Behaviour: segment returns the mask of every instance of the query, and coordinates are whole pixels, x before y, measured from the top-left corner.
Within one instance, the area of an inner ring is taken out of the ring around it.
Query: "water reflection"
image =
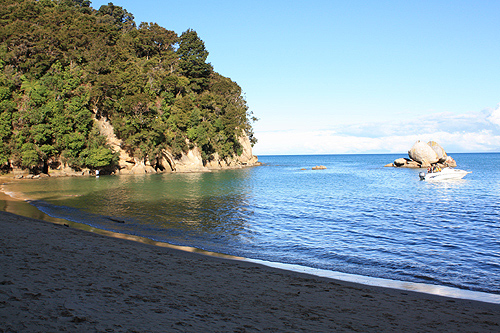
[[[25,182],[19,192],[25,191],[32,198],[43,200],[34,202],[43,211],[83,222],[95,227],[172,243],[253,258],[386,278],[433,283],[477,290],[498,292],[498,266],[491,265],[498,256],[498,217],[500,205],[497,199],[499,178],[493,166],[481,179],[475,169],[471,177],[459,182],[428,183],[420,181],[416,170],[399,170],[380,167],[387,157],[369,156],[276,157],[277,162],[263,168],[196,174],[172,174],[70,179],[55,179]],[[323,171],[299,170],[307,165],[326,165],[328,169]],[[485,165],[497,165],[496,160]]]
[[[246,225],[253,211],[247,208],[250,197],[248,174],[245,169],[223,172],[151,175],[137,175],[114,177],[65,178],[15,183],[6,185],[8,191],[22,193],[32,199],[31,203],[44,212],[50,215],[84,223],[96,228],[130,234],[141,234],[156,240],[186,244],[201,242],[234,242],[241,238],[248,239],[251,235]]]

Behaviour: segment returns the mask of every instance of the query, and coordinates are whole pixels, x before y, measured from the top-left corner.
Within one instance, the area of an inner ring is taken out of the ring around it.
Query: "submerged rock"
[[[322,170],[327,169],[327,167],[322,165],[318,165],[320,166],[316,166],[311,169],[313,170]]]

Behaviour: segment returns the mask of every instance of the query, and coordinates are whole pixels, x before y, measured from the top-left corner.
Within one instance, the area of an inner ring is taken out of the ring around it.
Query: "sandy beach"
[[[500,332],[500,305],[474,301],[448,298],[407,291],[360,285],[281,270],[243,261],[214,257],[110,237],[0,211],[0,332],[39,332],[60,331],[83,332],[100,331],[115,332],[322,332],[345,331],[379,332],[383,331],[440,332]]]

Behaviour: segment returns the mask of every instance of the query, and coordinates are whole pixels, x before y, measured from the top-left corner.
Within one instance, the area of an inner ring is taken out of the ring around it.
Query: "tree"
[[[206,62],[209,53],[205,48],[204,42],[199,38],[197,32],[188,28],[180,37],[179,47],[177,51],[177,54],[179,58],[179,66],[181,70],[181,74],[190,79],[190,86],[193,91],[197,92],[201,92],[207,88],[208,86],[210,74],[212,73],[213,69],[211,64]]]
[[[97,15],[100,16],[100,20],[98,22],[111,24],[115,26],[117,29],[122,30],[129,31],[136,27],[133,14],[127,12],[126,10],[119,6],[115,6],[112,2],[109,2],[108,5],[103,5],[98,9]]]
[[[211,64],[207,63],[208,51],[196,31],[189,29],[179,36],[155,23],[142,23],[136,28],[133,15],[123,8],[110,2],[96,10],[91,8],[89,0],[3,0],[0,9],[0,147],[0,168],[13,165],[37,171],[46,169],[47,164],[63,162],[76,168],[112,168],[117,161],[117,156],[106,143],[106,139],[97,130],[94,118],[106,117],[113,125],[116,136],[122,140],[124,148],[135,158],[154,161],[166,150],[176,157],[196,146],[200,147],[204,161],[210,160],[216,153],[223,157],[229,157],[240,152],[238,137],[244,133],[251,135],[251,120],[240,86],[214,71]]]
[[[83,154],[85,161],[85,165],[90,167],[94,169],[106,167],[113,164],[116,160],[116,155],[111,150],[104,147],[97,147],[86,150]]]
[[[160,56],[165,53],[174,53],[174,45],[177,41],[177,34],[162,27],[155,23],[147,23],[143,22],[133,34],[136,53],[138,57],[147,57],[148,59],[156,55]]]
[[[69,7],[74,7],[78,8],[80,12],[87,14],[89,14],[92,12],[90,8],[91,1],[87,0],[62,0],[60,3]]]

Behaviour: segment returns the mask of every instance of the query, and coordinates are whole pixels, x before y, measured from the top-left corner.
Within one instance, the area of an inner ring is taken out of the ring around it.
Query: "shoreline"
[[[393,289],[403,291],[409,291],[442,297],[446,297],[456,299],[469,300],[482,302],[500,305],[500,294],[496,294],[477,291],[473,291],[454,287],[396,280],[345,273],[290,264],[280,263],[254,259],[248,259],[244,258],[244,260],[279,269],[297,272],[325,278],[368,286]]]
[[[411,291],[431,295],[483,302],[495,304],[500,304],[500,295],[489,293],[431,284],[420,283],[386,279],[332,271],[304,266],[239,257],[222,253],[218,253],[204,250],[189,246],[176,245],[165,242],[157,241],[144,237],[111,231],[97,228],[81,223],[53,217],[41,211],[34,206],[30,204],[28,199],[14,197],[4,191],[3,186],[0,186],[0,211],[4,211],[30,218],[38,219],[48,222],[66,226],[80,230],[97,234],[112,238],[125,239],[135,242],[154,246],[170,248],[182,251],[197,253],[204,255],[249,262],[273,268],[312,275],[325,278],[363,285],[406,291]],[[5,178],[0,177],[3,185]],[[16,207],[10,209],[7,206]],[[6,206],[1,206],[2,202]]]
[[[105,236],[2,211],[0,215],[0,257],[2,264],[0,275],[0,331],[53,331],[57,330],[98,331],[180,331],[189,332],[212,331],[226,332],[287,331],[422,331],[495,332],[500,328],[500,305],[469,300],[455,299],[409,291],[364,285],[269,267],[255,263],[214,257]]]
[[[120,172],[120,169],[109,173],[106,172],[102,173],[100,169],[92,170],[87,168],[80,171],[72,170],[71,171],[51,170],[50,173],[44,173],[42,172],[35,174],[25,170],[12,170],[6,173],[0,175],[0,179],[5,180],[9,179],[12,180],[36,180],[46,178],[84,177],[116,176],[140,175],[145,174],[173,174],[196,173],[219,172],[217,171],[236,170],[261,166],[264,164],[258,160],[252,163],[244,163],[231,166],[227,166],[209,167],[205,166],[201,167],[192,167],[182,168],[179,170],[159,170],[147,171],[131,172],[132,169]]]

